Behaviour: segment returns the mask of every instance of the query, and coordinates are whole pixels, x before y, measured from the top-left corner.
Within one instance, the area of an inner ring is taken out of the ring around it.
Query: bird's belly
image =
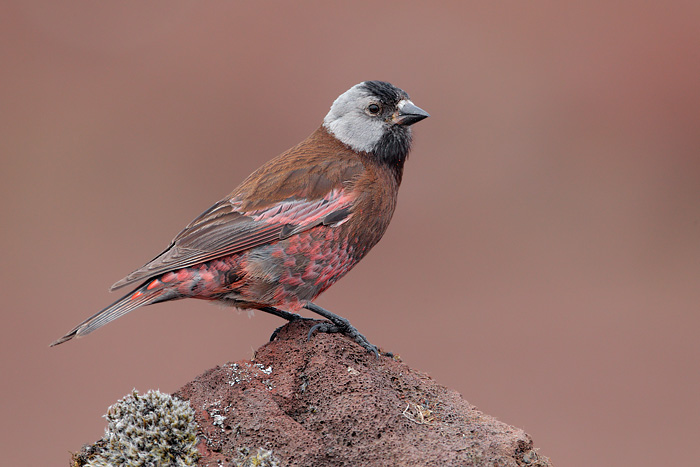
[[[366,250],[356,246],[343,229],[326,226],[319,226],[275,243],[258,247],[248,251],[212,260],[192,269],[198,269],[199,276],[206,275],[209,279],[189,295],[194,298],[217,300],[242,308],[265,306],[275,306],[291,311],[298,311],[306,302],[311,301],[343,276],[363,257]]]
[[[342,235],[342,229],[320,226],[276,243],[255,249],[247,253],[244,267],[248,284],[247,293],[253,301],[263,299],[265,303],[296,311],[305,303],[312,300],[346,274],[359,260],[362,255],[348,238]]]

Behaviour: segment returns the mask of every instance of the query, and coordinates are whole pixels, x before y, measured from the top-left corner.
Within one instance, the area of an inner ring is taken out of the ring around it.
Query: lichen
[[[261,448],[258,448],[257,451],[253,452],[248,448],[239,448],[238,453],[238,458],[234,462],[235,467],[279,467],[279,461],[272,453],[272,451]]]
[[[187,401],[183,401],[158,391],[151,391],[141,395],[136,390],[110,407],[105,417],[109,421],[104,437],[93,446],[83,465],[90,467],[121,466],[176,466],[180,467],[196,465],[199,454],[195,446],[198,428],[194,419],[194,412]]]

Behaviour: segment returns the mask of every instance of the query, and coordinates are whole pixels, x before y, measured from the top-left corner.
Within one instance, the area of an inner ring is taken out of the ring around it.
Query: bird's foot
[[[262,311],[273,314],[287,320],[289,322],[300,320],[307,320],[314,321],[314,318],[309,318],[303,317],[297,314],[288,312],[274,307],[265,307],[259,309]],[[285,325],[283,325],[275,329],[270,338],[270,342],[276,339],[278,335],[281,330]]]
[[[337,333],[342,333],[357,343],[369,352],[374,354],[378,359],[380,354],[378,347],[370,343],[366,337],[362,334],[346,319],[320,307],[310,302],[304,307],[326,318],[328,321],[315,324],[310,330],[308,334],[308,339],[310,339],[314,332]],[[382,353],[382,355],[393,357],[392,353]]]
[[[269,341],[271,342],[276,339],[279,333],[286,325],[287,324],[280,326],[274,330],[271,336]],[[289,320],[289,322],[291,322],[300,320],[317,321],[315,320],[316,319],[299,316],[297,317]]]
[[[329,321],[325,321],[314,325],[309,331],[307,339],[310,340],[314,332],[333,333],[341,333],[349,337],[369,352],[374,353],[376,357],[379,357],[379,349],[368,341],[366,337],[363,335],[353,326],[346,320],[347,324],[339,325]]]
[[[310,302],[304,307],[320,315],[328,320],[313,325],[309,331],[307,339],[310,339],[315,332],[334,333],[341,333],[347,336],[368,351],[378,357],[380,356],[379,348],[369,342],[367,338],[362,334],[346,319]],[[290,322],[295,321],[302,320],[317,321],[312,318],[303,317],[297,314],[278,309],[278,307],[261,307],[260,310],[282,318]],[[284,325],[274,330],[269,341],[275,340]],[[388,357],[393,357],[393,353],[383,352],[380,354]]]

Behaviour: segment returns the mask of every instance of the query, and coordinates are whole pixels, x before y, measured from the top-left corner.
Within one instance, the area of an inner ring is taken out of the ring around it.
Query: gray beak
[[[409,126],[430,116],[428,113],[415,105],[409,100],[402,100],[398,105],[398,111],[394,113],[392,119],[393,123],[400,125]]]

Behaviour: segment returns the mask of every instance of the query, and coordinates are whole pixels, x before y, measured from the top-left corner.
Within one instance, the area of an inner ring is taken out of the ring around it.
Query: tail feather
[[[55,346],[70,340],[76,337],[81,337],[90,333],[116,319],[140,307],[164,300],[163,294],[167,294],[168,290],[163,288],[152,290],[147,290],[146,286],[142,286],[126,295],[81,323],[61,338],[50,344],[51,347]]]

